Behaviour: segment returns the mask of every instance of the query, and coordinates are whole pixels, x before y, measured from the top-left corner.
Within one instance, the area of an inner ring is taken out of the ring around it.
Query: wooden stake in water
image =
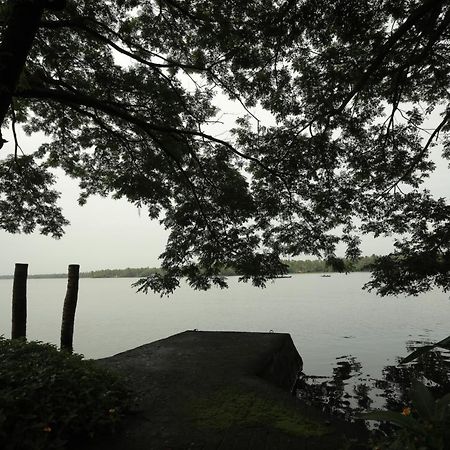
[[[11,339],[26,338],[27,307],[27,278],[28,264],[15,263],[15,267],[12,298],[12,322]]]
[[[78,295],[79,275],[79,265],[69,265],[68,270],[68,279],[66,296],[64,302],[61,330],[61,339],[60,344],[61,350],[65,350],[71,352],[73,351],[73,338],[75,315]]]

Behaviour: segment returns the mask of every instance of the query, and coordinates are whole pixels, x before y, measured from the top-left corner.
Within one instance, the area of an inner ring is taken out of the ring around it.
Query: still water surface
[[[154,294],[137,294],[131,286],[134,279],[81,279],[74,337],[75,351],[89,358],[105,357],[189,329],[210,330],[269,331],[290,333],[304,361],[304,372],[317,375],[330,375],[338,357],[350,354],[362,363],[364,375],[379,376],[383,367],[395,363],[396,357],[407,355],[406,343],[413,341],[437,341],[450,334],[450,304],[449,295],[437,290],[415,297],[395,297],[381,298],[360,288],[370,278],[368,273],[355,273],[346,275],[337,273],[326,279],[319,274],[302,274],[274,281],[263,290],[238,282],[236,277],[229,278],[230,289],[226,290],[215,289],[205,292],[194,291],[185,285],[169,298],[161,298]],[[66,279],[31,279],[28,283],[28,338],[58,344],[63,299],[65,295]],[[0,334],[10,337],[12,280],[0,280]]]

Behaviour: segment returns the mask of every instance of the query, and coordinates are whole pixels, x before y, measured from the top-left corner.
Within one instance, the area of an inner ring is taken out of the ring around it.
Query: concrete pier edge
[[[264,333],[208,331],[187,331],[96,361],[101,365],[124,376],[135,397],[134,414],[126,418],[122,432],[116,436],[98,438],[89,443],[84,443],[82,448],[88,450],[172,450],[179,449],[263,450],[316,449],[363,448],[359,442],[362,434],[352,425],[328,416],[294,398],[291,391],[303,363],[289,333]]]

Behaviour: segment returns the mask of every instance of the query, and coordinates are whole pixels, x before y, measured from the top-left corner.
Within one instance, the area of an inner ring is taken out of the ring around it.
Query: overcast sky
[[[66,234],[58,240],[35,233],[28,235],[13,235],[0,230],[0,274],[13,274],[15,262],[29,263],[29,274],[50,273],[64,273],[68,264],[80,264],[83,271],[112,268],[159,266],[158,257],[164,249],[168,234],[158,222],[147,217],[145,210],[140,211],[135,207],[124,200],[113,200],[109,198],[91,197],[85,206],[81,207],[77,205],[78,191],[77,182],[66,177],[61,176],[56,187],[62,194],[60,201],[65,216],[71,223],[66,229]],[[433,151],[436,156],[437,168],[427,185],[437,196],[448,197],[450,190],[450,180],[447,167],[448,161],[444,161],[439,158],[440,150],[437,146]],[[364,255],[388,253],[392,248],[392,239],[374,239],[367,236],[363,238],[362,249]],[[42,136],[27,137],[20,133],[20,143],[26,154],[34,151],[43,140]],[[5,129],[4,135],[10,142],[2,148],[2,157],[13,150],[12,140]],[[227,113],[227,117],[236,116],[232,111]]]

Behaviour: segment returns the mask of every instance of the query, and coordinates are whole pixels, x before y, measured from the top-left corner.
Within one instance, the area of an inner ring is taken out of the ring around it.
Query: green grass
[[[329,427],[304,416],[301,412],[291,406],[286,406],[282,402],[264,396],[253,391],[240,390],[236,388],[226,388],[211,395],[195,399],[189,406],[189,412],[198,428],[208,428],[216,430],[223,430],[235,426],[261,425],[269,426],[291,435],[307,437],[319,437],[329,433]]]

